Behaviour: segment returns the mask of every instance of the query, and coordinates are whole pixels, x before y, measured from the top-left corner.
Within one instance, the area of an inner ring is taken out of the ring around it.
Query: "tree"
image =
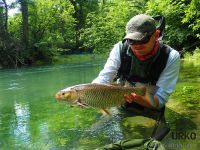
[[[5,66],[13,66],[17,67],[17,65],[20,60],[20,59],[17,54],[16,48],[16,44],[13,40],[12,42],[12,38],[9,34],[8,29],[8,9],[9,7],[6,1],[7,0],[3,0],[1,1],[0,2],[0,67]]]
[[[28,19],[28,0],[19,0],[20,5],[21,4],[22,20],[22,37],[21,35],[22,44],[23,44],[25,49],[27,50],[29,41],[29,33],[28,26],[29,28]]]
[[[196,36],[197,37],[200,39],[200,1],[198,0],[192,0],[185,10],[184,13],[185,11],[185,15],[182,21],[184,23],[189,23],[189,27],[192,28],[192,29]]]
[[[182,50],[183,47],[187,47],[189,43],[187,42],[193,37],[194,37],[192,30],[188,28],[188,25],[182,23],[182,20],[184,16],[184,11],[187,5],[187,0],[178,1],[170,0],[164,0],[166,1],[158,0],[151,0],[147,2],[147,13],[151,15],[163,15],[166,19],[166,30],[164,38],[165,42],[172,46],[174,48],[178,50]]]
[[[7,32],[8,24],[7,26],[8,18],[8,6],[6,1],[5,0],[1,0],[3,1],[0,1],[0,35],[2,40],[4,40],[7,36]]]
[[[122,40],[124,36],[126,23],[130,18],[139,13],[143,13],[145,8],[144,7],[146,3],[146,1],[137,0],[133,1],[121,0],[114,0],[116,1],[104,2],[103,4],[98,11],[98,12],[88,14],[86,22],[87,22],[86,27],[84,30],[83,34],[81,36],[84,42],[84,46],[91,49],[94,49],[94,51],[100,53],[104,53],[109,52],[111,47],[117,42]],[[140,7],[140,9],[137,8]]]
[[[54,56],[57,49],[65,47],[69,47],[73,45],[74,39],[73,39],[75,31],[74,24],[75,24],[75,20],[72,16],[74,12],[74,8],[72,4],[67,0],[66,1],[58,0],[57,1],[49,0],[44,1],[42,0],[37,0],[29,6],[30,8],[29,16],[30,18],[30,26],[29,24],[30,32],[30,37],[32,53],[31,52],[32,61],[41,60],[52,61],[53,56]]]
[[[80,49],[82,45],[82,40],[81,42],[80,36],[82,29],[85,25],[85,21],[88,13],[93,12],[97,10],[99,6],[99,1],[97,0],[91,0],[93,1],[87,0],[70,0],[70,1],[74,7],[75,11],[75,14],[74,12],[73,16],[76,20],[75,29],[75,45],[74,49],[76,50]]]

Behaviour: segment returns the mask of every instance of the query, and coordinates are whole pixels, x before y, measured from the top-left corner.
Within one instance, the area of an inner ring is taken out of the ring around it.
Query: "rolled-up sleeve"
[[[113,48],[110,53],[106,63],[105,64],[103,70],[101,70],[97,78],[92,81],[92,83],[108,83],[112,82],[114,78],[115,78],[119,68],[121,64],[120,53],[120,49],[122,45],[120,41],[119,43],[115,44]]]
[[[175,88],[179,73],[180,63],[180,56],[178,52],[173,49],[172,49],[169,55],[169,57],[165,68],[162,72],[156,85],[157,86],[159,87],[155,95],[158,97],[159,102],[159,106],[160,108],[164,106],[168,99],[168,98]]]

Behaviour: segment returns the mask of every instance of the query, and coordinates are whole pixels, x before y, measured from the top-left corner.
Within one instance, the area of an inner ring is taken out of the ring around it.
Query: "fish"
[[[88,83],[86,84],[81,84],[69,87],[62,90],[56,93],[55,98],[59,101],[65,101],[71,104],[78,104],[79,106],[86,107],[90,107],[102,109],[105,113],[109,114],[107,110],[106,109],[119,106],[125,103],[124,96],[124,95],[128,94],[135,93],[138,95],[144,96],[146,91],[146,87],[142,86],[138,87],[128,86],[122,86],[114,84]]]

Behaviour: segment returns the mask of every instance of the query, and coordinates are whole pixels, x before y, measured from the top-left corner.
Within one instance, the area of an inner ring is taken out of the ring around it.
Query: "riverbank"
[[[52,61],[51,64],[54,65],[68,64],[68,63],[72,64],[81,63],[93,62],[94,60],[98,62],[99,61],[106,60],[108,56],[104,54],[73,54],[71,55],[63,55],[55,56]],[[49,62],[39,61],[32,65],[34,66],[49,65]]]

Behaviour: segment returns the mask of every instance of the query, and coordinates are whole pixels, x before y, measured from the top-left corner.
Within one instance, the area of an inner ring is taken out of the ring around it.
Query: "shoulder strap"
[[[124,41],[123,43],[122,41],[122,45],[120,51],[121,64],[116,77],[115,80],[116,82],[116,79],[121,78],[125,78],[125,75],[128,75],[130,71],[131,61],[131,57],[127,55],[127,51],[129,47],[128,43],[126,42],[128,41]]]
[[[156,68],[159,69],[157,71],[160,75],[161,73],[164,69],[167,63],[167,62],[169,55],[169,54],[171,50],[169,47],[169,46],[166,45],[161,42],[160,43],[160,53],[161,53],[159,58],[157,58],[161,60],[157,60],[160,62],[158,66],[160,66]]]

